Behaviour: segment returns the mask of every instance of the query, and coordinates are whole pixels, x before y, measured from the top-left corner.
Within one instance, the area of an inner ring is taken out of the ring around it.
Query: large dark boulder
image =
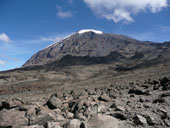
[[[47,101],[47,106],[51,109],[60,109],[62,106],[62,101],[60,99],[53,95],[54,96],[50,96],[52,97]]]
[[[160,83],[163,88],[163,90],[169,90],[170,88],[170,78],[164,77],[164,78],[160,80]]]

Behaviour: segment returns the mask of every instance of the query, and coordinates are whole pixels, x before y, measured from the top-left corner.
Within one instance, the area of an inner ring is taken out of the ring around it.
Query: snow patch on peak
[[[103,32],[101,31],[90,29],[86,29],[78,31],[79,34],[82,34],[88,32],[93,32],[97,34],[103,34]]]
[[[60,41],[67,39],[68,39],[73,35],[76,33],[73,33],[69,35],[58,40],[44,48],[45,49],[57,44],[57,45],[60,44],[59,46],[59,47],[63,47],[61,46],[60,45],[61,45]],[[62,42],[62,44],[63,44],[63,43]]]
[[[73,33],[63,38],[62,40],[66,39],[70,39],[68,38],[72,36],[76,33]]]

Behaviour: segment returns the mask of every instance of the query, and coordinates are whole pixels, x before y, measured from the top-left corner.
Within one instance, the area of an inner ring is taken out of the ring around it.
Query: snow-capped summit
[[[101,31],[90,29],[84,29],[77,32],[80,34],[82,34],[88,32],[93,32],[97,34],[103,34],[103,32]]]
[[[79,30],[77,33],[79,34],[82,34],[88,32],[93,32],[97,34],[103,34],[103,32],[98,30],[90,29],[81,29],[83,30]],[[76,33],[75,31],[74,33],[70,34],[65,37],[64,37],[56,42],[55,42],[44,48],[45,49],[57,44],[58,44],[59,41],[66,39],[68,39],[72,36],[76,34]]]
[[[132,46],[136,40],[122,35],[109,34],[105,33],[104,35],[102,31],[101,31],[90,29],[84,29],[86,30],[81,30],[76,32],[49,46],[35,54],[22,66],[24,66],[43,65],[62,60],[66,55],[81,57],[87,56],[92,57],[102,57],[110,55],[113,51],[115,54],[116,58],[120,58],[123,53],[119,54],[120,51],[128,46],[130,48],[126,48],[130,51],[125,51],[125,55],[132,52],[132,49],[136,50],[136,47],[138,47],[138,45]],[[100,60],[104,61],[106,60],[104,60],[100,58]],[[69,61],[73,61],[68,59],[68,63]],[[111,56],[112,60],[116,60],[112,58]],[[138,54],[141,56],[143,55]]]

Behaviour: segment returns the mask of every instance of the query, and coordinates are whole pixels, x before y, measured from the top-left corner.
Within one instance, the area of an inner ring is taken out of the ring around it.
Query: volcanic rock
[[[80,128],[81,122],[81,121],[77,119],[74,119],[72,120],[68,123],[67,128]]]
[[[48,100],[47,105],[50,109],[56,109],[61,108],[62,104],[62,101],[58,98],[54,96],[53,96]]]
[[[135,123],[138,125],[146,125],[147,124],[147,120],[142,116],[137,114],[136,115],[134,118]]]
[[[16,110],[17,109],[12,109],[8,110],[4,109],[1,111],[0,112],[0,127],[12,127],[17,128],[21,126],[27,125],[28,124],[28,120],[25,116],[25,112],[21,112]]]

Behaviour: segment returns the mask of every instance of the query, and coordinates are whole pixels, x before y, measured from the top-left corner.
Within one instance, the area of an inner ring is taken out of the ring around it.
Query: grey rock
[[[91,115],[92,114],[97,114],[98,112],[98,106],[99,105],[95,104],[93,105],[92,105],[88,108]]]
[[[169,97],[170,96],[170,92],[168,92],[161,94],[161,97]]]
[[[143,95],[149,95],[149,93],[142,90],[136,89],[130,89],[128,93],[130,94]]]
[[[145,117],[147,121],[148,125],[153,126],[155,125],[155,121],[153,117],[146,115]]]
[[[44,128],[44,126],[40,125],[34,125],[30,126],[25,126],[22,128]]]
[[[147,123],[147,122],[146,118],[140,115],[136,114],[134,118],[134,122],[138,125],[146,125]]]
[[[74,114],[70,112],[66,112],[66,114],[67,118],[72,119],[74,116]]]
[[[77,118],[82,121],[85,121],[86,119],[86,117],[82,114],[84,113],[77,113],[76,115],[76,119]]]
[[[165,119],[164,122],[167,127],[170,127],[170,120],[169,119]]]
[[[104,94],[99,97],[98,96],[98,100],[108,102],[112,100],[107,94]]]
[[[0,102],[0,110],[4,109],[3,108],[2,102]]]
[[[111,113],[112,116],[120,120],[126,120],[127,118],[123,113],[115,112],[116,113]]]
[[[0,127],[14,127],[23,126],[28,124],[28,120],[29,119],[25,118],[25,112],[21,112],[16,110],[17,109],[12,109],[8,110],[4,109],[1,111],[0,112]]]
[[[161,87],[160,86],[159,84],[155,84],[153,87],[153,90],[157,90]]]
[[[170,88],[170,79],[166,77],[164,77],[164,78],[160,80],[161,85],[163,88],[163,90],[169,90]]]
[[[81,121],[77,119],[73,119],[68,123],[67,128],[80,128],[81,122]]]
[[[58,98],[54,96],[50,96],[52,97],[48,100],[47,105],[50,109],[56,109],[61,108],[62,105],[62,101]]]
[[[29,121],[28,124],[31,125],[44,125],[47,123],[45,122],[52,121],[53,121],[53,117],[51,116],[49,115],[51,114],[45,114],[47,115],[42,115],[34,116],[30,118],[29,117]]]
[[[127,110],[123,107],[121,106],[116,106],[116,111],[123,111],[123,112]]]
[[[123,122],[124,121],[119,121],[119,120],[111,116],[102,114],[100,114],[98,115],[93,116],[88,120],[87,124],[88,128],[130,128],[130,124],[129,126],[128,124]]]
[[[22,103],[21,102],[17,100],[12,100],[14,101],[2,101],[0,105],[0,108],[10,109],[18,107],[22,105]]]
[[[105,105],[100,103],[98,106],[98,113],[106,113],[107,110],[106,109]]]
[[[62,125],[61,127],[59,122],[47,122],[46,128],[62,128]]]
[[[155,99],[154,98],[153,103],[165,103],[166,101],[166,99],[162,97],[160,97]]]

